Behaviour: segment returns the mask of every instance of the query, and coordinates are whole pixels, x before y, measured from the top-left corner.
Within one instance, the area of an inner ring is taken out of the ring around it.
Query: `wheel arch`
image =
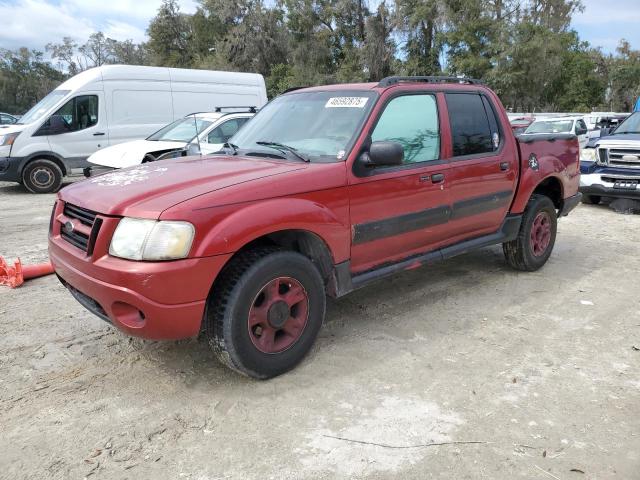
[[[561,179],[557,174],[553,173],[543,178],[536,183],[531,182],[526,188],[520,187],[518,194],[511,209],[511,213],[522,213],[526,207],[533,194],[545,195],[550,198],[558,211],[561,211],[564,204],[564,187]]]
[[[28,164],[35,160],[44,159],[49,160],[55,163],[62,170],[63,176],[67,176],[67,170],[66,166],[62,157],[52,152],[48,151],[41,151],[39,152],[35,152],[26,157],[20,166],[19,173],[21,179],[24,171],[24,170]]]

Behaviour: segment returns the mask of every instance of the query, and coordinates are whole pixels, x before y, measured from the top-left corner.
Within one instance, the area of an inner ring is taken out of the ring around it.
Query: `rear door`
[[[451,243],[497,231],[505,218],[515,192],[518,172],[518,153],[506,147],[505,135],[510,133],[503,131],[495,106],[487,95],[473,92],[457,93],[450,92],[445,94],[451,134],[449,139],[452,147],[451,168],[449,178],[449,184],[452,206],[451,217],[448,229],[451,236]]]
[[[350,209],[352,229],[351,266],[354,273],[369,269],[384,263],[396,261],[416,253],[435,249],[446,240],[449,209],[449,194],[447,186],[447,162],[442,160],[443,155],[440,131],[442,101],[438,102],[436,94],[422,91],[406,91],[398,93],[389,93],[378,101],[382,108],[373,112],[375,120],[368,132],[371,141],[394,141],[404,146],[404,164],[397,166],[360,169],[355,164],[350,181]]]

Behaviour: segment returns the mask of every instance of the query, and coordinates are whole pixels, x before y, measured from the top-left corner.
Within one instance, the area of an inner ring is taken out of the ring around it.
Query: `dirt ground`
[[[580,205],[570,217],[561,220],[555,250],[548,264],[537,273],[515,273],[505,265],[500,247],[488,248],[433,266],[400,275],[328,304],[327,321],[312,353],[295,371],[265,383],[244,378],[217,364],[203,342],[191,341],[159,343],[128,338],[83,309],[52,276],[35,280],[14,291],[0,286],[0,478],[111,479],[332,479],[336,478],[399,479],[640,479],[640,215],[619,215],[606,207]],[[46,260],[46,238],[53,195],[30,195],[17,185],[0,183],[0,255],[30,263]]]

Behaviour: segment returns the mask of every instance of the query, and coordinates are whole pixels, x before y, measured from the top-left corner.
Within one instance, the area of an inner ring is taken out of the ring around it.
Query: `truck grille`
[[[89,254],[93,253],[93,247],[102,221],[95,212],[68,203],[64,205],[63,214],[72,221],[75,221],[76,228],[67,228],[66,224],[61,225],[60,233],[62,238],[73,245]]]
[[[636,169],[640,169],[640,150],[631,148],[611,148],[607,149],[600,149],[600,158],[605,157],[608,165],[612,167]]]

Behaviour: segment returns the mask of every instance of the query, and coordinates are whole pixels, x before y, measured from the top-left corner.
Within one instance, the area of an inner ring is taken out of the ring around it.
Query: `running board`
[[[517,237],[522,219],[522,215],[509,215],[505,220],[500,230],[492,234],[468,240],[433,251],[412,256],[397,262],[384,265],[355,275],[351,275],[349,260],[335,266],[334,280],[335,284],[334,296],[338,298],[373,282],[406,270],[411,270],[475,250],[489,246],[514,240]]]

